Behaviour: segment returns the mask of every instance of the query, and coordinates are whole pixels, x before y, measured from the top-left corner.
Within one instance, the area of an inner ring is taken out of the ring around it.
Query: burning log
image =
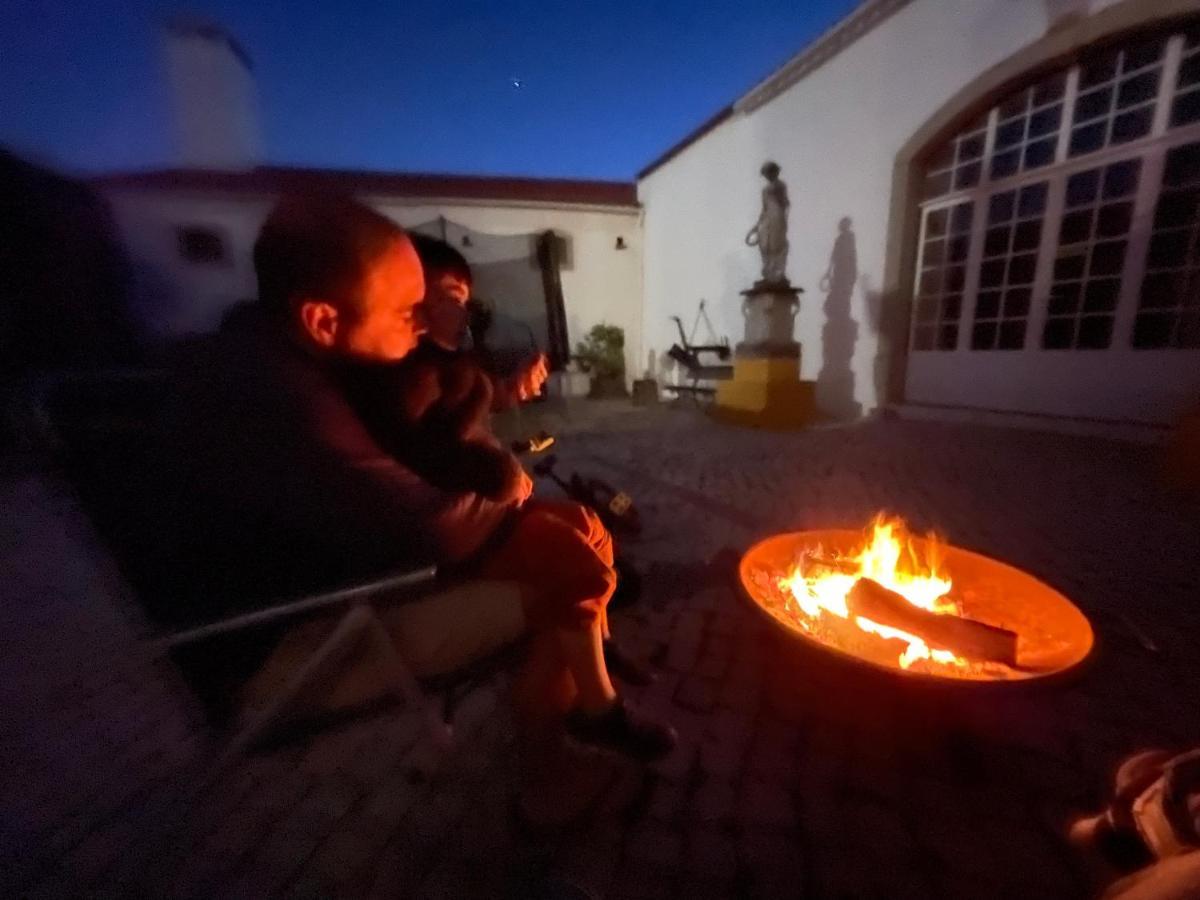
[[[1013,631],[952,615],[929,612],[910,603],[903,596],[884,587],[871,579],[860,578],[845,596],[850,613],[890,627],[914,634],[931,646],[949,650],[962,657],[975,661],[991,661],[1015,667],[1017,634]]]

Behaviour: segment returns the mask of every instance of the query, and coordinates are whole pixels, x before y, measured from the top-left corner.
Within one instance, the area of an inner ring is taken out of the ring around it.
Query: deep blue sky
[[[274,0],[194,0],[185,8],[221,22],[238,38],[255,62],[269,163],[372,169],[626,179],[718,109],[731,101],[854,7],[857,0],[516,0]],[[0,145],[67,170],[135,169],[171,163],[172,148],[167,94],[157,27],[181,5],[155,0],[5,0],[0,17]]]

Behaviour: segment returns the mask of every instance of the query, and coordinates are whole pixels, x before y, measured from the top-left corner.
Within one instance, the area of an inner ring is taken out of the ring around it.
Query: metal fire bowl
[[[778,608],[778,597],[756,585],[753,573],[765,570],[784,577],[797,562],[803,549],[821,547],[824,555],[849,554],[862,545],[863,532],[854,530],[825,530],[779,534],[757,543],[744,554],[739,565],[739,582],[754,607],[785,635],[829,653],[895,676],[926,682],[1011,685],[1055,679],[1086,661],[1095,643],[1092,628],[1083,613],[1062,594],[1027,573],[996,560],[954,546],[943,546],[942,566],[952,580],[954,594],[967,617],[1012,630],[1018,634],[1017,656],[1018,668],[1005,678],[975,672],[954,676],[901,669],[897,663],[865,653],[857,654],[827,643],[800,627]],[[926,542],[914,536],[913,542],[921,550]]]

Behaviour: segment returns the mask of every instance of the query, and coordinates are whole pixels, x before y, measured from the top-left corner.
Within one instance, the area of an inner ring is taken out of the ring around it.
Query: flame
[[[859,578],[870,578],[919,608],[941,614],[960,614],[960,609],[947,595],[953,583],[941,571],[941,543],[931,536],[923,543],[923,553],[918,553],[903,521],[878,514],[869,528],[865,543],[857,552],[829,559],[824,558],[820,547],[805,552],[790,574],[778,583],[801,613],[811,621],[799,620],[806,629],[826,615],[851,620],[846,596]],[[968,661],[945,649],[931,648],[920,636],[855,615],[852,622],[862,631],[884,639],[903,641],[907,647],[897,655],[897,665],[907,670],[920,661],[966,669]]]

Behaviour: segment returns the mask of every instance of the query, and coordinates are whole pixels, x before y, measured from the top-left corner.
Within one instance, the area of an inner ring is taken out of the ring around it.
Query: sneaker
[[[615,751],[642,762],[650,762],[666,756],[675,747],[678,737],[676,731],[669,725],[655,721],[642,715],[618,698],[609,709],[599,715],[590,715],[574,709],[568,716],[566,722],[567,733],[580,743]]]
[[[637,686],[646,686],[655,682],[658,678],[653,672],[627,654],[614,639],[608,638],[603,641],[603,653],[606,666],[610,674],[615,675],[627,684]]]

